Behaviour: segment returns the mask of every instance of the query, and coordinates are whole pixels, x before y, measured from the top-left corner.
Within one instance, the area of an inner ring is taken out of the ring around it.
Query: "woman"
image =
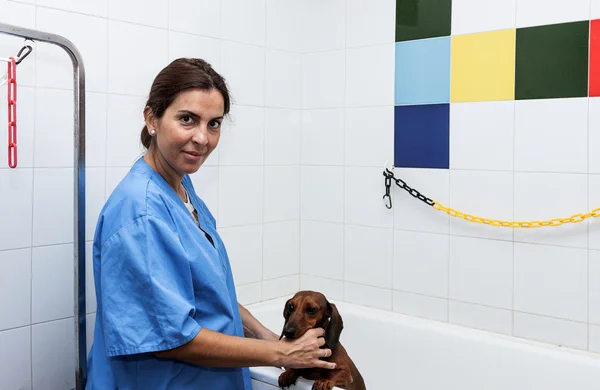
[[[332,369],[336,366],[319,359],[330,356],[331,350],[324,348],[323,329],[314,330],[297,340],[278,340],[277,335],[267,329],[237,302],[235,287],[226,250],[216,230],[215,219],[196,193],[188,175],[197,171],[218,144],[222,120],[230,111],[230,99],[225,80],[201,59],[177,59],[161,71],[154,81],[144,113],[146,126],[142,129],[141,140],[147,150],[113,192],[100,214],[93,245],[94,276],[97,300],[97,309],[94,342],[89,358],[88,389],[108,390],[113,389],[199,389],[222,390],[251,389],[248,366],[318,367]],[[244,330],[254,338],[244,338]]]

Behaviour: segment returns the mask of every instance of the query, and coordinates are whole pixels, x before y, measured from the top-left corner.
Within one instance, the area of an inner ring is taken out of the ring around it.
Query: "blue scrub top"
[[[184,177],[183,184],[198,214],[200,226],[213,240],[214,247],[197,225],[193,217],[175,192],[162,177],[140,158],[110,196],[100,214],[93,244],[93,263],[97,305],[94,341],[88,360],[88,390],[184,390],[251,390],[249,368],[223,368],[201,367],[177,361],[157,358],[152,352],[175,348],[192,340],[203,327],[229,335],[244,337],[233,278],[227,253],[221,239],[216,231],[215,219],[195,191],[189,176]]]

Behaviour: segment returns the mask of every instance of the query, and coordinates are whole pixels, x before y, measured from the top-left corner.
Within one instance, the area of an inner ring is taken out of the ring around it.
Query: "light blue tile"
[[[395,105],[416,104],[449,103],[450,97],[450,64],[451,42],[450,37],[442,37],[396,43],[395,76]]]

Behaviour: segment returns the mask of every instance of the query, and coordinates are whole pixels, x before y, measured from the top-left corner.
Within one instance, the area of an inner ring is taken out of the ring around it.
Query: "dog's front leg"
[[[296,370],[292,369],[287,369],[279,376],[278,381],[279,387],[283,389],[291,386],[295,384],[297,380],[298,376],[298,372]]]

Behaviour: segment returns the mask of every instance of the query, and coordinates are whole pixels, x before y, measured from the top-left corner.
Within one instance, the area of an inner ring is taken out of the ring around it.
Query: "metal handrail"
[[[86,340],[86,320],[85,269],[86,265],[85,254],[85,74],[83,61],[81,55],[75,45],[67,39],[61,36],[31,29],[0,23],[0,34],[6,34],[35,41],[48,43],[59,46],[67,52],[72,61],[74,80],[74,226],[74,317],[76,346],[76,390],[84,390],[87,377],[86,357],[87,353]]]

